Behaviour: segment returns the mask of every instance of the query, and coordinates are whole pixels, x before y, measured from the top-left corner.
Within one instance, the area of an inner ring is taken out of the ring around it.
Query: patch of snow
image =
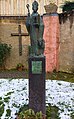
[[[62,119],[70,119],[70,115],[72,111],[73,113],[74,109],[74,83],[72,83],[61,81],[47,80],[46,85],[46,91],[47,89],[46,94],[46,103],[49,103],[53,105],[56,105],[60,110],[59,109],[60,117]]]
[[[6,117],[6,110],[9,109],[11,110],[11,117],[10,115],[9,119],[15,119],[16,115],[14,114],[16,113],[20,110],[18,109],[25,104],[28,104],[29,103],[29,99],[28,97],[29,93],[29,89],[28,86],[29,88],[28,81],[30,80],[26,79],[10,79],[12,80],[4,79],[0,79],[0,97],[2,97],[2,100],[5,105],[4,108],[4,112],[1,118],[1,119],[5,119]],[[74,113],[74,83],[71,83],[62,81],[50,80],[46,80],[46,104],[49,104],[57,106],[59,109],[59,114],[61,115],[59,115],[61,119],[71,119],[70,115],[73,111]],[[6,102],[3,100],[7,97],[9,97],[8,101]]]

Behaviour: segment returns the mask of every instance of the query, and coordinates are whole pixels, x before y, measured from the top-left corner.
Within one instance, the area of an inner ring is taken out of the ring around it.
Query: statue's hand
[[[38,46],[42,49],[46,48],[45,47],[45,44],[44,39],[42,39],[40,38],[38,42]]]

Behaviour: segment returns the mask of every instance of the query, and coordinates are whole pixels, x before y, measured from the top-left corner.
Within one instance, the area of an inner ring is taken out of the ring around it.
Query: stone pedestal
[[[59,30],[60,32],[59,18],[57,13],[53,14],[46,14],[43,16],[44,26],[44,35],[45,45],[45,49],[44,53],[46,57],[46,72],[53,72],[53,70],[54,70],[58,71],[59,67],[59,60],[58,62],[59,54],[59,32],[60,34]]]
[[[33,109],[36,113],[37,112],[42,111],[42,112],[44,115],[46,110],[45,109],[45,57],[44,56],[42,57],[29,57],[29,108]]]

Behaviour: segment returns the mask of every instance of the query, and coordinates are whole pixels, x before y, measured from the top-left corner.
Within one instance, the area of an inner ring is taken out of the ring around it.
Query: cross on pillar
[[[29,36],[29,34],[27,33],[22,33],[21,30],[21,25],[18,25],[18,33],[11,33],[11,36],[19,36],[19,56],[23,55],[22,54],[22,36]]]

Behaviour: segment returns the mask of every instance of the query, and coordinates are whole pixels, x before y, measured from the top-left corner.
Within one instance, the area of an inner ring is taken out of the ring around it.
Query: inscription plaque
[[[41,74],[42,72],[42,61],[32,61],[32,74]]]

